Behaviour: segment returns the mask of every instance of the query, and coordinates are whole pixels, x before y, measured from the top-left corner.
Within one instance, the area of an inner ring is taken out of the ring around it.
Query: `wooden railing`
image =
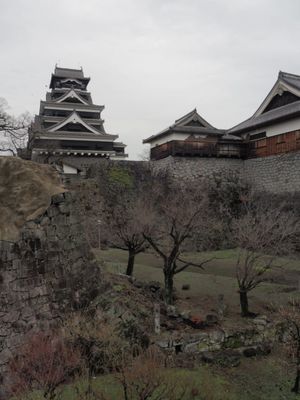
[[[170,156],[183,156],[206,157],[223,157],[244,158],[246,154],[245,145],[240,143],[214,143],[195,141],[171,141],[166,143],[159,145],[151,149],[151,159],[158,160]]]
[[[283,154],[296,151],[300,151],[300,131],[294,131],[246,143],[234,142],[211,142],[203,140],[204,141],[171,141],[157,146],[151,149],[151,159],[158,160],[170,156],[181,156],[204,157],[228,157],[245,159],[250,158],[264,157],[274,155]]]

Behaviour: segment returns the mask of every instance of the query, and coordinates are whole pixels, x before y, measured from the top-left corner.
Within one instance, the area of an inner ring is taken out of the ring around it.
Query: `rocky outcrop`
[[[51,166],[38,164],[28,161],[22,160],[16,157],[0,157],[0,240],[10,240],[12,241],[17,239],[21,228],[26,221],[33,219],[44,212],[49,206],[53,195],[64,191],[65,190],[61,184],[58,174]]]

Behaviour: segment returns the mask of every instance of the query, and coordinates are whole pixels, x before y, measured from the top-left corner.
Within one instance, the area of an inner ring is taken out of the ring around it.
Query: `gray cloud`
[[[205,0],[12,0],[0,0],[0,34],[1,74],[0,97],[5,97],[16,114],[27,110],[32,113],[38,112],[39,100],[44,97],[55,63],[68,67],[83,67],[85,73],[91,77],[90,89],[95,103],[107,105],[103,113],[108,132],[119,134],[121,140],[127,143],[131,158],[135,158],[142,150],[142,139],[168,126],[176,119],[196,106],[199,112],[210,122],[220,128],[229,127],[248,117],[256,110],[276,79],[279,69],[300,74],[300,50],[297,44],[300,34],[300,0]]]

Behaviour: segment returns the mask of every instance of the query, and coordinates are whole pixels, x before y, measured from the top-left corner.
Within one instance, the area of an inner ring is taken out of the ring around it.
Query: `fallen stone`
[[[187,310],[183,310],[185,311],[180,312],[180,317],[185,320],[186,320],[190,319],[191,313],[191,312]]]
[[[190,284],[183,284],[182,286],[182,290],[186,291],[191,289],[189,288],[191,287]]]
[[[143,282],[136,280],[133,282],[133,285],[137,288],[143,288],[144,285]]]
[[[246,357],[253,357],[257,355],[257,349],[256,349],[252,347],[251,348],[247,348],[243,350],[243,355]]]
[[[216,331],[212,331],[209,336],[211,342],[214,343],[222,343],[225,339],[225,333],[221,330],[214,330]]]
[[[208,314],[207,316],[206,314],[206,318],[205,321],[208,326],[214,325],[214,324],[218,323],[219,320],[217,315],[213,314]]]
[[[153,292],[155,293],[156,292],[160,290],[161,288],[160,283],[155,281],[152,281],[147,284],[147,288],[148,288]]]
[[[59,204],[65,201],[65,197],[64,197],[63,193],[61,193],[53,195],[51,199],[53,204]]]
[[[176,307],[172,305],[168,305],[166,311],[168,317],[173,318],[178,318],[179,316],[178,309],[177,311]]]

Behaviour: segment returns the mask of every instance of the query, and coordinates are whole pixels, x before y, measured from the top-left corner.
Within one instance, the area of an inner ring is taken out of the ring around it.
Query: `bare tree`
[[[139,155],[138,154],[139,160],[144,161],[150,161],[150,149],[147,145],[146,148],[145,146]]]
[[[296,375],[294,385],[291,391],[297,393],[295,394],[300,394],[300,308],[299,303],[292,301],[290,305],[279,309],[280,315],[283,320],[287,335],[286,339],[287,339],[288,352],[296,366]]]
[[[16,155],[19,148],[24,148],[26,145],[28,136],[28,132],[27,130],[31,121],[31,117],[29,113],[25,113],[17,117],[12,116],[7,113],[7,109],[8,107],[6,101],[0,97],[0,152],[10,152],[12,155]]]
[[[293,212],[284,211],[283,205],[276,208],[269,204],[264,204],[263,202],[250,199],[244,203],[244,214],[239,218],[234,219],[232,225],[233,234],[235,242],[239,250],[236,265],[236,275],[239,289],[241,312],[243,317],[254,315],[249,312],[248,299],[248,293],[254,289],[264,281],[266,273],[273,268],[282,266],[278,257],[291,254],[297,242],[297,236],[300,231],[299,221]]]
[[[134,197],[130,196],[122,199],[123,201],[110,210],[108,219],[109,235],[108,240],[111,245],[116,248],[128,251],[128,259],[126,271],[126,275],[132,276],[134,267],[135,256],[140,253],[145,251],[149,244],[144,235],[149,235],[151,231],[152,227],[145,215],[145,208],[146,206],[144,196],[140,196]]]
[[[128,260],[126,274],[131,276],[133,272],[135,256],[145,250],[150,245],[143,234],[149,235],[153,227],[153,222],[150,217],[149,199],[149,194],[157,187],[161,188],[163,184],[166,191],[169,184],[169,178],[166,173],[154,174],[150,167],[147,163],[138,163],[133,169],[131,165],[107,164],[107,170],[102,169],[102,182],[100,190],[103,194],[103,218],[106,225],[105,234],[107,234],[107,241],[113,247],[128,251]]]
[[[163,261],[164,283],[165,289],[165,300],[167,304],[173,304],[173,298],[174,276],[191,266],[195,267],[202,268],[204,264],[212,260],[211,258],[197,263],[185,259],[183,255],[184,248],[188,241],[192,240],[196,233],[200,231],[207,233],[209,232],[207,199],[202,190],[194,190],[187,186],[180,185],[172,188],[166,193],[161,191],[152,193],[152,198],[148,200],[149,205],[147,209],[153,212],[155,229],[151,230],[149,233],[145,232],[144,236],[155,251]]]

